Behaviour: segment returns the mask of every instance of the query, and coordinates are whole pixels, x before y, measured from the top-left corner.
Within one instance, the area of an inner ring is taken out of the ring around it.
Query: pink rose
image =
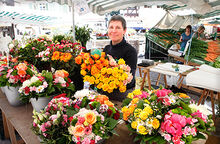
[[[55,114],[56,115],[52,115],[51,114],[50,119],[54,121],[56,118],[57,120],[57,115]]]
[[[43,82],[43,87],[46,88],[47,88],[48,85],[46,81]]]
[[[85,137],[82,142],[82,144],[90,144],[90,139],[87,137]]]
[[[183,128],[186,124],[186,118],[187,117],[176,114],[173,114],[171,117],[172,124],[173,123],[177,123],[181,125]]]
[[[43,132],[47,131],[45,127],[45,124],[43,124],[40,126],[40,130]]]
[[[78,117],[78,122],[77,123],[83,124],[85,122],[85,118],[83,117]]]
[[[85,130],[85,134],[88,135],[92,133],[92,125],[90,125],[86,127]]]
[[[167,139],[168,143],[171,139],[171,135],[169,134],[165,134],[164,137],[166,141]]]
[[[198,135],[197,134],[197,130],[196,127],[193,127],[191,130],[191,134],[194,136]]]
[[[36,127],[37,127],[37,125],[34,121],[33,123],[33,126]]]
[[[183,131],[183,134],[187,136],[188,135],[190,135],[191,128],[187,126],[186,126]]]

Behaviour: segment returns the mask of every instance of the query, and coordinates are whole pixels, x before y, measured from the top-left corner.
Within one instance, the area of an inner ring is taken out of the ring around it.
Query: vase
[[[4,90],[6,86],[2,87],[1,86],[1,90],[3,94],[5,94],[5,90]]]
[[[31,98],[30,101],[32,105],[33,109],[34,109],[38,112],[40,112],[40,110],[43,110],[51,100],[53,97],[53,96],[49,97],[39,97],[38,99],[34,98]]]
[[[15,106],[19,106],[23,104],[21,100],[19,99],[19,95],[18,91],[19,87],[10,87],[6,86],[5,88],[4,86],[4,91],[10,105]]]

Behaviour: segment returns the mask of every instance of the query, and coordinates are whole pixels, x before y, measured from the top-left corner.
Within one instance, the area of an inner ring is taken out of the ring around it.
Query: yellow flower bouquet
[[[131,82],[131,81],[133,77],[131,73],[130,72],[131,70],[129,66],[124,63],[126,62],[122,59],[117,60],[113,59],[113,57],[102,52],[99,56],[98,54],[91,55],[88,53],[82,53],[75,58],[75,62],[80,65],[81,65],[81,73],[84,77],[84,82],[87,81],[92,85],[94,85],[96,88],[106,92],[111,93],[116,89],[119,89],[120,92],[125,92],[126,90],[126,85]]]

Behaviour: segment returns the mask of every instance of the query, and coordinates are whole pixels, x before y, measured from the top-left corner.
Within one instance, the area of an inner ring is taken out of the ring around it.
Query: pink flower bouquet
[[[100,140],[109,138],[113,133],[115,133],[114,129],[118,123],[120,118],[120,114],[118,110],[114,106],[114,104],[110,102],[106,96],[102,95],[98,95],[95,93],[88,90],[77,91],[76,93],[74,101],[66,97],[54,97],[45,109],[39,113],[34,111],[34,119],[32,128],[35,133],[46,143],[61,143],[94,144],[100,141]]]
[[[134,133],[136,136],[135,140],[140,140],[142,144],[147,141],[151,143],[154,142],[162,144],[167,142],[177,144],[188,144],[194,141],[205,137],[202,133],[207,133],[208,134],[215,130],[214,125],[211,113],[203,106],[198,106],[192,102],[192,100],[185,94],[181,93],[175,94],[171,91],[166,89],[151,90],[143,91],[137,89],[130,93],[129,93],[127,97],[123,102],[123,109],[122,107],[123,118],[127,125],[130,131]]]

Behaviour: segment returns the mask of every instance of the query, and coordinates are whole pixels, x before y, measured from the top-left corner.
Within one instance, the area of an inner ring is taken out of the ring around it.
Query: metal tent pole
[[[74,1],[72,1],[72,22],[73,26],[72,24],[73,28],[72,26],[73,37],[73,41],[76,42],[75,35],[75,22],[74,13],[75,15],[74,10]]]

